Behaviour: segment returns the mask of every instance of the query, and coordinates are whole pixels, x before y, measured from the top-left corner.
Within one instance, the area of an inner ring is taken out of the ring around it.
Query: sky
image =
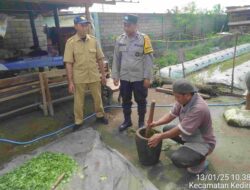
[[[211,10],[213,6],[217,4],[221,4],[223,8],[227,7],[228,6],[235,6],[250,5],[250,0],[190,0],[137,0],[132,0],[138,2],[139,1],[139,3],[118,3],[115,5],[106,5],[94,4],[90,9],[91,12],[113,12],[134,13],[166,13],[167,9],[171,9],[176,6],[180,7],[180,8],[185,6],[186,5],[190,2],[194,1],[199,9],[206,10],[204,9]],[[73,9],[77,12],[78,12],[78,9]]]

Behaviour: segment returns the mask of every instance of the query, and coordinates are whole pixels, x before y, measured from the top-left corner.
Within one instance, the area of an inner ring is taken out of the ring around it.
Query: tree
[[[217,15],[224,14],[225,13],[220,4],[215,4],[217,5],[214,5],[212,10],[211,13]]]
[[[198,11],[197,7],[195,3],[196,2],[192,2],[188,4],[182,9],[184,14],[177,14],[180,13],[176,11],[175,16],[175,23],[178,29],[184,29],[184,33],[187,33],[188,31],[192,31],[192,30],[195,26],[197,22],[197,18],[199,18],[195,15]]]
[[[183,8],[185,14],[186,13],[193,14],[197,13],[197,7],[195,2],[192,2],[188,3],[186,7]]]

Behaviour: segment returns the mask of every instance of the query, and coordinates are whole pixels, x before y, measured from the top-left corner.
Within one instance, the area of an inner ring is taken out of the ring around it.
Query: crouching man
[[[213,130],[210,112],[208,106],[201,96],[197,92],[195,88],[191,83],[184,79],[180,79],[173,84],[173,90],[176,101],[177,101],[169,113],[168,113],[158,120],[147,124],[152,128],[161,125],[169,123],[177,117],[179,117],[180,123],[176,126],[172,126],[168,125],[164,127],[162,133],[153,135],[149,140],[148,145],[151,147],[155,147],[161,140],[166,139],[171,139],[183,145],[176,151],[171,155],[171,159],[174,164],[178,167],[183,168],[187,168],[188,172],[195,174],[201,173],[207,168],[208,164],[206,157],[213,152],[216,142]]]

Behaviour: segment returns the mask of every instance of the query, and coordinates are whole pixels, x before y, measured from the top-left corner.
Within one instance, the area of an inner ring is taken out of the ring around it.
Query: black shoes
[[[119,131],[121,132],[132,126],[132,124],[131,120],[129,121],[124,121],[119,127]],[[145,123],[143,122],[139,122],[138,125],[139,128],[141,128],[145,126]]]
[[[143,122],[139,122],[138,124],[138,128],[141,128],[145,126],[145,123]]]
[[[98,118],[97,116],[96,121],[98,123],[102,123],[100,124],[108,125],[109,123],[107,118],[106,117],[102,117]]]
[[[132,122],[130,121],[124,121],[119,127],[119,131],[121,132],[127,129],[127,128],[132,126]]]
[[[107,118],[103,117],[99,117],[101,118],[96,118],[96,122],[99,123],[106,125],[109,123]],[[74,132],[80,129],[83,125],[84,124],[75,124],[73,127],[73,132]]]

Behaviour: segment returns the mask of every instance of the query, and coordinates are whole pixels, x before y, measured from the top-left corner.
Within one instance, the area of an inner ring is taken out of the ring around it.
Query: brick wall
[[[122,24],[123,19],[126,14],[124,13],[98,13],[99,23],[100,33],[102,46],[105,53],[108,57],[112,56],[113,52],[114,44],[116,37],[124,33],[123,28],[123,22]],[[167,31],[171,31],[175,29],[174,28],[172,21],[171,23],[171,15],[161,14],[137,14],[139,17],[138,25],[139,27],[139,31],[143,33],[148,34],[151,38],[152,39],[163,39]]]
[[[152,40],[163,40],[172,36],[178,36],[178,32],[181,33],[186,29],[177,29],[176,26],[174,16],[173,14],[160,14],[140,13],[142,14],[137,14],[139,18],[138,25],[140,32],[147,34],[151,37]],[[123,23],[122,23],[125,13],[98,13],[100,33],[100,37],[103,49],[105,54],[108,58],[112,58],[113,52],[114,44],[116,37],[123,33]],[[225,21],[226,16],[222,15],[223,16],[214,16],[206,15],[202,17],[199,15],[196,16],[199,18],[196,24],[192,29],[192,31],[186,31],[191,34],[200,35],[205,33],[209,33],[214,32],[217,27],[221,28]],[[184,17],[186,15],[181,15]]]

